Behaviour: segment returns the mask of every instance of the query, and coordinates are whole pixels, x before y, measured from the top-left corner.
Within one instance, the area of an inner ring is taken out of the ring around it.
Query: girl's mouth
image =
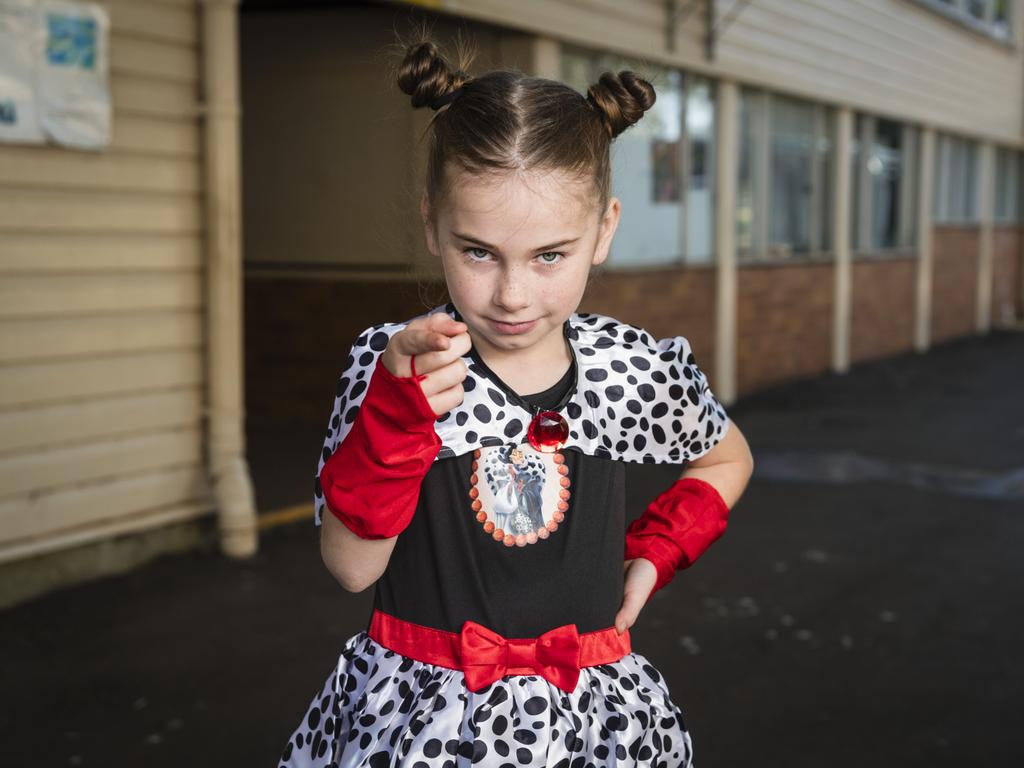
[[[525,322],[512,324],[500,322],[495,320],[489,320],[499,332],[506,334],[521,334],[530,331],[536,325],[536,320]]]

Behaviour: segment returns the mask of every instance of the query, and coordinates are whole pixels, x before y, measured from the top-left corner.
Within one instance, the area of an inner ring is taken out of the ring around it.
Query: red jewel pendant
[[[556,411],[545,410],[537,413],[529,424],[527,436],[530,443],[536,450],[545,453],[552,453],[561,449],[569,438],[569,427],[567,422],[561,414]]]

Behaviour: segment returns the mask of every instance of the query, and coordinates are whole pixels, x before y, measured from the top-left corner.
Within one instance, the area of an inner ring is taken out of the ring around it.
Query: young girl
[[[672,701],[664,677],[630,645],[629,628],[650,596],[696,559],[722,532],[753,468],[747,444],[711,391],[683,335],[656,341],[647,331],[605,315],[577,312],[592,266],[604,262],[620,215],[620,201],[610,197],[609,143],[655,103],[654,88],[632,72],[605,73],[584,97],[558,82],[501,69],[473,78],[449,67],[430,41],[409,46],[397,80],[414,105],[435,109],[422,210],[428,249],[442,263],[451,301],[407,321],[374,325],[358,336],[345,362],[316,479],[315,510],[325,564],[347,590],[360,591],[375,583],[374,608],[366,629],[348,639],[335,666],[284,750],[280,766],[691,766],[693,750],[680,708]],[[624,462],[689,463],[684,474],[627,528],[624,513]]]

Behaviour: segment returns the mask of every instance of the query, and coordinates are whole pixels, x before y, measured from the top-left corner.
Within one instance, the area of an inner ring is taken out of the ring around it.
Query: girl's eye
[[[564,259],[564,254],[557,252],[546,252],[538,257],[542,264],[549,266],[553,266],[561,263]],[[476,258],[475,253],[483,254],[486,256],[489,252],[481,248],[471,247],[466,249],[465,253],[468,254],[469,261],[479,263],[486,261],[486,258]],[[558,257],[557,259],[545,258],[547,257]]]
[[[485,250],[480,248],[471,247],[466,249],[466,253],[470,255],[470,261],[482,261],[485,259],[481,259],[471,258],[475,251],[476,252],[485,254],[489,253]]]

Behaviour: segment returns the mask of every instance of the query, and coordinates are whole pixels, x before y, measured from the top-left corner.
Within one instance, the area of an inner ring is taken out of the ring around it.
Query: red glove
[[[378,360],[351,430],[322,468],[319,476],[323,494],[329,510],[359,537],[366,539],[380,539],[396,536],[408,526],[416,510],[421,484],[442,444],[433,427],[436,417],[418,382],[426,375],[416,376],[413,363],[413,376],[397,377],[383,365],[383,354]]]
[[[658,579],[648,598],[671,581],[676,570],[688,567],[725,531],[730,510],[716,489],[709,483],[694,477],[685,477],[678,480],[651,503],[643,514],[627,527],[625,543],[625,559],[644,558],[650,560],[657,569]]]

